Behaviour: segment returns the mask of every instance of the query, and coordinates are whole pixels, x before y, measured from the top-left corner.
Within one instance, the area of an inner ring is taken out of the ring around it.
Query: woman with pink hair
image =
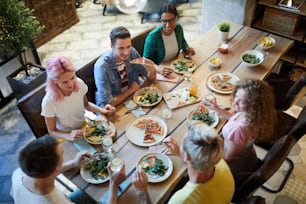
[[[61,138],[69,141],[73,141],[77,138],[83,135],[82,127],[84,123],[84,109],[92,112],[96,112],[105,115],[111,115],[115,111],[114,107],[108,104],[103,108],[99,107],[88,101],[86,95],[88,88],[86,84],[81,79],[76,77],[74,68],[71,62],[68,58],[61,56],[57,56],[48,61],[47,68],[47,79],[46,94],[43,99],[42,104],[42,110],[41,115],[45,117],[45,121],[49,134],[57,138]]]

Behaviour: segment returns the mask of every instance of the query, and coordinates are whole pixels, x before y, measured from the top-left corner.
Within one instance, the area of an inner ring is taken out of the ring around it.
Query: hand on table
[[[84,130],[82,129],[78,129],[80,130],[72,130],[69,136],[66,140],[69,141],[74,141],[78,138],[83,136],[84,134]]]
[[[166,77],[170,75],[173,71],[170,67],[157,66],[156,71],[160,74]]]
[[[87,161],[87,160],[92,158],[92,156],[90,152],[88,151],[81,151],[83,152],[78,152],[78,153],[74,159],[72,160],[73,164],[75,167],[79,167]]]

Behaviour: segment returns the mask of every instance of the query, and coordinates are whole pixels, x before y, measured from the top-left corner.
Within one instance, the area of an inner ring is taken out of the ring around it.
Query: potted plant
[[[34,10],[29,9],[22,0],[6,0],[1,2],[0,7],[0,37],[1,41],[0,48],[0,58],[4,61],[8,61],[14,57],[18,60],[21,65],[20,69],[24,72],[26,76],[30,76],[31,72],[29,72],[29,69],[36,68],[42,69],[39,65],[36,65],[27,61],[25,52],[33,47],[33,39],[45,28],[39,22],[33,14]],[[14,72],[13,74],[17,75],[19,70],[18,72]],[[14,92],[14,88],[12,87],[12,88]]]
[[[230,29],[230,23],[225,21],[223,22],[222,22],[218,25],[219,35],[219,39],[223,41],[226,41],[228,38],[229,33]]]

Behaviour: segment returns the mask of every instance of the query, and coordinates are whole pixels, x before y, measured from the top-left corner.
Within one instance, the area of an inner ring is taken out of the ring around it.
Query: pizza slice
[[[150,133],[152,132],[145,131],[145,133],[143,139],[143,143],[148,143],[155,142],[156,141],[152,134]]]
[[[138,120],[137,123],[133,124],[137,127],[146,131],[147,132],[148,132],[161,135],[163,131],[162,128],[162,127],[158,122],[154,121],[151,119],[140,119],[142,120]]]

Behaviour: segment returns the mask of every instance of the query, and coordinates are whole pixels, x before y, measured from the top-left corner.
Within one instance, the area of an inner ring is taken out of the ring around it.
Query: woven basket
[[[297,14],[295,14],[276,9],[268,7],[265,8],[263,23],[263,26],[269,29],[275,30],[275,31],[291,35],[295,32],[299,24],[300,20],[300,16]]]

